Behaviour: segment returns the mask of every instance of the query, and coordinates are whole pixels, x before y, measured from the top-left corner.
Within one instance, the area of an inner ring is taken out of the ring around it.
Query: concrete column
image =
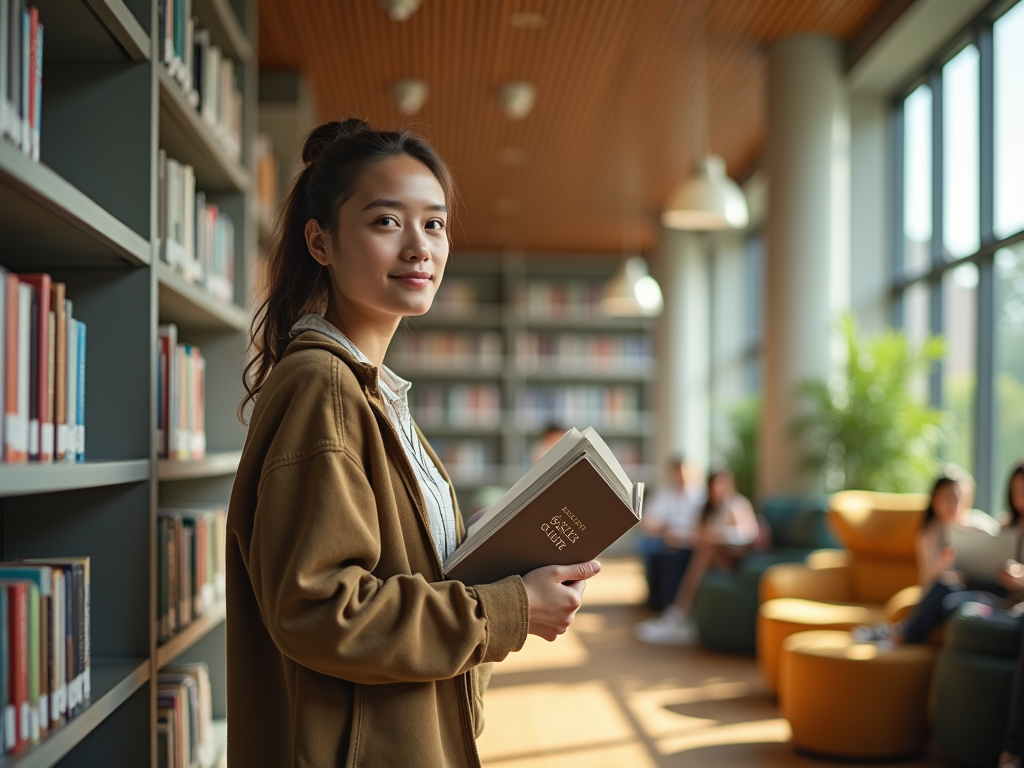
[[[663,471],[668,457],[683,453],[695,467],[706,468],[709,462],[710,444],[710,283],[706,237],[672,230],[662,230],[659,257],[653,266],[664,295],[665,309],[658,323],[657,336],[658,372],[655,394],[656,401],[659,471]]]
[[[839,40],[811,35],[782,39],[769,46],[767,166],[769,189],[764,360],[764,394],[759,446],[759,494],[810,491],[818,485],[814,478],[804,477],[799,468],[804,449],[792,441],[787,432],[800,407],[793,393],[798,382],[810,377],[828,377],[837,351],[834,331],[840,316],[849,307],[850,115],[843,75],[843,49]]]

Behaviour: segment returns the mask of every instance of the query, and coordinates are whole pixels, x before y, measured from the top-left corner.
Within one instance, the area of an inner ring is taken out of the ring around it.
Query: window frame
[[[944,332],[943,280],[946,273],[968,263],[977,264],[979,278],[976,300],[976,362],[974,458],[975,472],[984,476],[978,478],[976,504],[980,509],[991,509],[997,498],[992,493],[1002,469],[993,466],[995,455],[995,351],[996,319],[994,262],[997,251],[1024,241],[1024,229],[997,240],[994,231],[994,62],[993,27],[997,20],[1022,0],[999,0],[990,4],[944,46],[939,53],[895,94],[890,109],[893,172],[892,187],[894,194],[892,281],[890,295],[892,323],[897,328],[905,328],[905,293],[913,285],[924,282],[929,288],[929,324],[932,335]],[[974,253],[955,259],[946,260],[944,239],[943,96],[943,67],[971,43],[977,47],[979,56],[979,248]],[[905,241],[904,100],[921,84],[928,84],[932,93],[931,127],[932,219],[931,259],[927,270],[911,277],[904,274]],[[943,407],[943,363],[938,363],[929,381],[929,400],[934,407]]]

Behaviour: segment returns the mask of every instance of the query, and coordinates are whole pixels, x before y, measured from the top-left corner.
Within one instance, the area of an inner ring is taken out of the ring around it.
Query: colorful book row
[[[162,768],[211,768],[218,758],[213,733],[211,685],[208,666],[203,662],[164,668],[157,676],[157,743],[158,765]]]
[[[501,424],[501,390],[496,384],[478,385],[454,385],[447,389],[437,386],[426,385],[414,386],[410,391],[413,415],[421,427],[447,425],[455,427],[496,428]]]
[[[0,0],[0,133],[37,162],[40,157],[40,127],[43,57],[43,26],[40,22],[38,9],[25,4],[24,0]]]
[[[392,353],[396,366],[405,366],[419,370],[442,370],[468,368],[487,370],[500,370],[503,361],[502,356],[503,347],[501,334],[496,332],[468,333],[457,332],[425,331],[397,337],[392,345]]]
[[[645,372],[649,370],[653,361],[649,336],[638,334],[629,335],[560,333],[550,334],[528,332],[519,335],[516,340],[516,362],[522,369],[530,371],[544,370],[566,372]]]
[[[550,280],[531,280],[517,290],[516,305],[528,318],[545,319],[567,319],[598,318],[604,316],[600,303],[604,287],[603,283],[593,281],[575,280],[554,281]]]
[[[517,421],[527,427],[540,427],[554,423],[561,428],[592,426],[598,429],[604,427],[631,428],[639,425],[639,396],[636,388],[625,386],[574,385],[553,387],[526,387],[518,392],[516,410]]]
[[[199,284],[222,302],[231,303],[234,297],[234,271],[235,231],[233,221],[216,204],[207,201],[205,192],[197,190],[194,169],[171,158],[161,148],[158,161],[158,233],[160,258],[183,276],[187,282]]]
[[[158,511],[159,522],[158,561],[158,613],[159,641],[164,643],[225,598],[225,528],[226,514],[222,507],[189,509],[162,509]]]
[[[0,746],[5,754],[22,752],[82,712],[88,705],[91,695],[90,560],[87,556],[37,559],[0,563],[0,712]]]
[[[223,54],[219,47],[212,44],[210,30],[198,27],[197,19],[192,15],[192,0],[158,0],[158,23],[161,61],[181,87],[191,105],[197,109],[204,122],[208,124],[229,156],[237,162],[241,155],[242,96],[238,88],[235,63]]]
[[[0,267],[0,398],[4,411],[0,426],[3,461],[9,463],[34,462],[84,462],[85,442],[85,411],[86,325],[72,316],[73,304],[66,296],[66,284],[53,281],[46,273],[17,274]]]
[[[205,410],[205,360],[195,345],[177,343],[178,330],[174,324],[159,325],[159,345],[157,384],[158,396],[156,441],[158,455],[163,458],[192,459],[204,458],[206,451]]]

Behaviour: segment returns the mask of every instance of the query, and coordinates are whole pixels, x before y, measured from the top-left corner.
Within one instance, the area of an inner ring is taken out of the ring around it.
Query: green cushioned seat
[[[947,630],[946,645],[940,654],[936,665],[934,731],[939,748],[943,755],[954,764],[968,768],[990,768],[995,765],[1000,751],[1008,716],[1009,698],[1021,640],[1022,621],[1001,611],[987,617],[974,614],[969,605],[961,607],[951,618]]]
[[[710,571],[702,581],[694,603],[693,616],[699,632],[702,644],[722,650],[751,654],[756,652],[756,630],[760,577],[767,568],[780,563],[802,562],[813,550],[838,546],[826,524],[827,496],[787,497],[767,498],[758,512],[772,528],[772,545],[768,550],[752,554],[743,561],[734,573]]]

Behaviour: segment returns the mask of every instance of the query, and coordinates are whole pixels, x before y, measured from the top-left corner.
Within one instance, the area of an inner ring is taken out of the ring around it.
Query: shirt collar
[[[347,336],[321,316],[314,313],[308,313],[298,320],[291,328],[290,334],[293,338],[303,331],[313,331],[323,334],[342,346],[358,361],[367,365],[373,365],[368,358]],[[397,375],[387,365],[382,365],[379,374],[380,387],[387,397],[393,401],[405,399],[411,386],[410,382]]]

